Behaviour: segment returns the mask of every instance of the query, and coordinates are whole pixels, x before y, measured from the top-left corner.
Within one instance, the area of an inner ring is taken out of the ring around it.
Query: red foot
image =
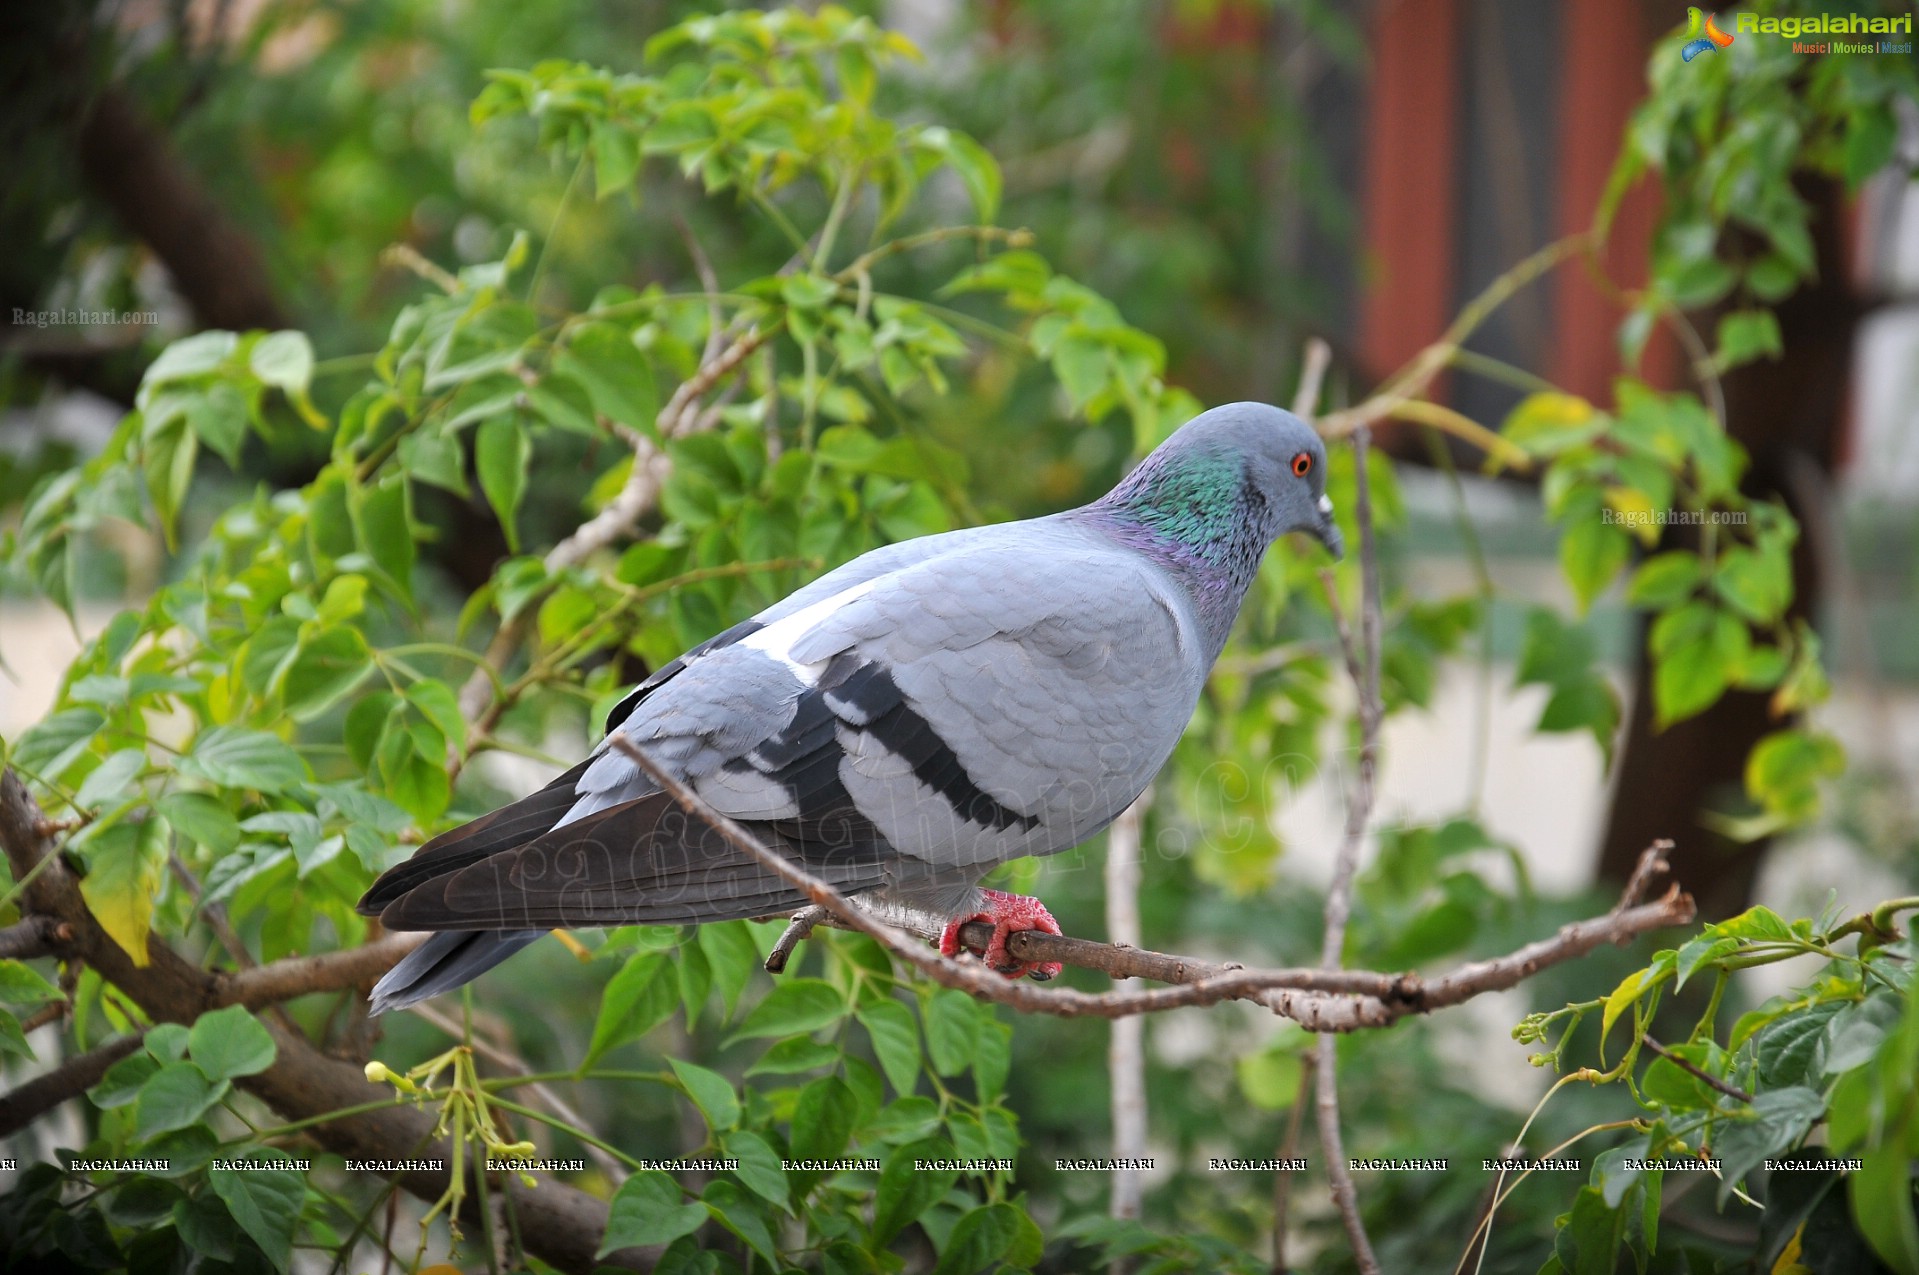
[[[1036,981],[1048,981],[1060,974],[1062,967],[1059,962],[1026,962],[1012,956],[1005,947],[1009,935],[1015,931],[1036,930],[1055,935],[1062,933],[1057,923],[1039,899],[993,890],[982,890],[984,910],[954,919],[947,924],[940,938],[940,951],[947,957],[957,956],[961,949],[959,933],[962,926],[973,921],[987,922],[994,927],[992,938],[981,956],[989,966],[1010,979],[1029,976]]]

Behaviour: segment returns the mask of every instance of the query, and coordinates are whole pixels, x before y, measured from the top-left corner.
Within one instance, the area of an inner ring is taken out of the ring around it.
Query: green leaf
[[[178,1062],[185,1057],[190,1030],[181,1024],[168,1022],[159,1024],[148,1031],[143,1039],[143,1047],[149,1055],[162,1063]]]
[[[640,169],[642,158],[639,138],[617,121],[605,120],[597,123],[593,130],[593,148],[596,198],[602,201],[629,188]]]
[[[1507,417],[1502,430],[1505,438],[1531,455],[1541,457],[1554,456],[1573,447],[1590,441],[1604,431],[1608,419],[1583,398],[1555,391],[1532,394],[1520,402]]]
[[[940,1108],[932,1099],[917,1094],[898,1098],[878,1111],[863,1127],[861,1138],[897,1144],[916,1140],[928,1136],[940,1120]]]
[[[1837,742],[1828,735],[1800,729],[1789,729],[1768,734],[1755,746],[1746,763],[1745,780],[1747,793],[1769,813],[1791,822],[1805,821],[1818,813],[1821,804],[1820,785],[1844,772],[1845,754]]]
[[[780,1042],[769,1049],[757,1060],[747,1068],[744,1074],[749,1078],[758,1075],[787,1075],[837,1065],[841,1057],[840,1051],[832,1045],[824,1044],[803,1036]]]
[[[324,714],[375,671],[372,653],[359,629],[351,624],[339,624],[303,636],[280,684],[288,715],[298,722],[309,722]]]
[[[148,492],[169,547],[174,547],[180,509],[184,507],[193,474],[198,447],[197,435],[190,432],[185,417],[173,420],[142,441],[141,470]]]
[[[586,388],[596,412],[632,429],[647,432],[654,430],[659,409],[659,396],[652,370],[625,330],[605,323],[590,323],[580,328],[556,358],[556,367]]]
[[[929,1059],[938,1073],[944,1076],[954,1075],[966,1068],[973,1059],[972,1043],[978,1026],[977,1002],[963,992],[950,988],[937,991],[926,1002],[923,1017]]]
[[[1675,550],[1648,557],[1634,573],[1627,590],[1627,600],[1636,606],[1656,610],[1668,610],[1689,598],[1702,582],[1704,573],[1698,555],[1688,550]]]
[[[306,1196],[304,1174],[291,1168],[253,1168],[242,1171],[210,1169],[207,1183],[226,1206],[232,1218],[261,1249],[277,1271],[289,1271],[295,1229]]]
[[[9,1010],[0,1010],[0,1059],[11,1057],[34,1059],[36,1055],[27,1041],[17,1016]]]
[[[1631,553],[1629,537],[1622,527],[1604,522],[1597,508],[1575,513],[1561,540],[1559,554],[1562,569],[1575,594],[1580,612],[1584,613],[1626,565]]]
[[[248,421],[248,408],[245,398],[237,387],[225,382],[218,382],[188,400],[185,406],[186,418],[195,435],[232,468],[238,469]]]
[[[1602,1010],[1602,1033],[1600,1046],[1603,1051],[1605,1040],[1617,1018],[1649,988],[1647,980],[1651,972],[1651,966],[1627,975],[1607,997]]]
[[[1009,1204],[994,1204],[972,1210],[959,1220],[950,1234],[932,1275],[974,1275],[998,1262],[1021,1233],[1016,1210]]]
[[[466,721],[460,709],[457,695],[446,683],[434,678],[423,678],[416,681],[405,690],[405,697],[441,734],[454,748],[463,748],[466,740]]]
[[[239,726],[223,725],[209,728],[197,734],[190,752],[179,764],[180,773],[224,787],[255,790],[273,795],[306,782],[310,775],[298,753],[276,736]]]
[[[738,1097],[731,1082],[718,1073],[694,1063],[675,1058],[668,1061],[690,1098],[703,1115],[709,1128],[716,1133],[733,1127],[738,1123],[740,1112]]]
[[[1890,161],[1893,155],[1898,134],[1897,120],[1887,104],[1875,102],[1861,105],[1852,112],[1847,121],[1843,168],[1847,186],[1855,190]]]
[[[722,1179],[709,1184],[703,1196],[708,1208],[719,1221],[743,1240],[757,1253],[771,1263],[777,1263],[777,1248],[772,1234],[755,1201],[743,1193],[733,1181]]]
[[[788,1036],[808,1033],[836,1022],[845,1015],[847,1007],[840,990],[824,980],[802,978],[786,980],[775,985],[771,993],[750,1011],[728,1042],[766,1036]]]
[[[1611,1206],[1598,1188],[1587,1186],[1580,1189],[1570,1214],[1556,1238],[1555,1254],[1572,1275],[1615,1275],[1619,1250],[1625,1239],[1628,1215],[1624,1208]]]
[[[643,952],[631,957],[609,982],[603,995],[588,1051],[580,1066],[583,1070],[592,1066],[606,1051],[646,1033],[670,1016],[679,1003],[677,979],[669,959],[660,952]]]
[[[1738,940],[1707,933],[1694,938],[1679,949],[1675,962],[1676,981],[1675,990],[1682,988],[1691,976],[1702,966],[1710,964],[1738,950]]]
[[[1654,674],[1654,696],[1658,726],[1662,729],[1705,710],[1718,700],[1740,670],[1750,645],[1750,635],[1744,623],[1726,612],[1708,612],[1703,626],[1665,653],[1657,653]],[[1687,613],[1688,609],[1667,615],[1666,621]],[[1660,633],[1660,625],[1654,625],[1655,641]]]
[[[142,1048],[115,1063],[87,1094],[96,1107],[107,1109],[128,1105],[136,1101],[143,1086],[162,1066],[162,1062]]]
[[[1266,1049],[1259,1052],[1242,1056],[1236,1065],[1240,1090],[1255,1107],[1267,1110],[1281,1110],[1291,1107],[1298,1098],[1304,1074],[1304,1066],[1300,1055],[1292,1050]]]
[[[366,490],[354,511],[353,523],[357,544],[376,564],[404,600],[412,597],[412,570],[417,557],[416,538],[409,515],[410,485],[405,475],[393,474]],[[465,495],[463,480],[456,490]]]
[[[21,960],[0,960],[0,1002],[17,1007],[33,1007],[63,998],[59,988]]]
[[[1729,312],[1720,318],[1717,331],[1718,347],[1713,363],[1722,371],[1738,367],[1762,357],[1777,359],[1783,352],[1782,340],[1777,319],[1771,311],[1762,308]]]
[[[787,1179],[780,1158],[766,1139],[754,1132],[743,1131],[728,1134],[723,1142],[724,1154],[740,1161],[735,1173],[741,1183],[760,1196],[779,1207],[787,1208],[789,1195]]]
[[[1759,1031],[1755,1041],[1755,1058],[1760,1086],[1767,1090],[1798,1084],[1816,1077],[1824,1071],[1823,1055],[1827,1031],[1832,1020],[1843,1006],[1837,1002],[1826,1002],[1779,1018]]]
[[[859,1102],[850,1087],[837,1076],[826,1076],[812,1082],[802,1090],[795,1104],[789,1141],[794,1159],[833,1159],[844,1151],[857,1119]]]
[[[691,1233],[707,1221],[709,1211],[701,1204],[684,1202],[679,1185],[663,1171],[643,1170],[630,1176],[610,1201],[607,1228],[596,1256],[603,1257],[622,1248],[651,1245],[663,1245]]]
[[[1781,616],[1792,598],[1790,551],[1781,545],[1769,551],[1741,548],[1730,549],[1720,557],[1712,581],[1714,589],[1726,602],[1747,619],[1757,624],[1770,624]]]
[[[748,921],[703,924],[697,928],[697,942],[707,957],[713,985],[720,993],[727,1015],[731,1015],[747,982],[762,960]]]
[[[998,164],[984,147],[965,134],[945,131],[945,156],[948,164],[960,178],[971,197],[979,223],[990,224],[997,218],[1002,188],[1002,179]]]
[[[896,1092],[902,1096],[913,1093],[917,1083],[921,1061],[918,1030],[911,1012],[899,1001],[888,999],[863,1007],[857,1014],[858,1020],[866,1028],[878,1061]]]
[[[89,774],[75,794],[74,805],[84,810],[112,809],[140,796],[138,791],[128,792],[147,765],[147,757],[144,749],[130,748],[114,752]]]
[[[167,859],[167,835],[164,821],[156,817],[143,820],[122,820],[95,836],[87,843],[87,873],[80,883],[82,896],[104,930],[122,947],[137,967],[149,965],[148,939],[154,903],[163,878]]]
[[[974,1071],[978,1094],[982,1100],[990,1099],[1003,1091],[1011,1064],[1012,1028],[982,1012],[983,1024],[974,1041]]]
[[[1825,1035],[1825,1055],[1823,1071],[1826,1076],[1834,1076],[1863,1065],[1874,1058],[1887,1035],[1899,1025],[1903,1009],[1902,999],[1896,995],[1881,993],[1846,1007],[1830,1018]]]
[[[91,708],[68,708],[46,717],[18,737],[12,752],[14,764],[35,772],[48,781],[59,781],[86,750],[93,737],[105,723],[105,717]]]
[[[1756,905],[1745,912],[1712,927],[1712,932],[1720,935],[1764,942],[1788,942],[1794,938],[1792,929],[1776,912],[1762,905]]]
[[[262,383],[281,390],[293,397],[303,397],[309,389],[314,365],[314,356],[308,337],[303,332],[287,330],[275,332],[264,337],[253,346],[249,360],[253,373]]]
[[[1714,1135],[1713,1152],[1723,1161],[1719,1197],[1722,1203],[1748,1172],[1766,1160],[1796,1148],[1825,1110],[1825,1102],[1816,1090],[1799,1085],[1759,1093],[1750,1105],[1747,1119],[1726,1121]]]
[[[223,1098],[230,1086],[226,1080],[213,1081],[195,1064],[188,1060],[164,1064],[143,1084],[137,1098],[136,1129],[138,1138],[143,1141],[157,1134],[184,1128],[197,1122]]]
[[[479,426],[475,449],[475,462],[481,486],[500,522],[511,552],[519,552],[516,516],[525,493],[531,456],[531,443],[523,423],[517,414],[507,413],[489,417]]]
[[[201,1016],[192,1026],[188,1042],[189,1055],[208,1077],[216,1080],[258,1074],[272,1065],[276,1055],[276,1046],[272,1037],[245,1006],[233,1005]]]
[[[171,381],[182,380],[214,371],[236,347],[238,339],[235,333],[227,331],[206,331],[174,342],[161,352],[142,377],[142,389]]]
[[[175,832],[186,839],[223,854],[238,844],[240,831],[237,821],[225,805],[208,794],[193,792],[176,792],[160,797],[155,807]]]
[[[1914,1198],[1908,1148],[1896,1142],[1869,1151],[1863,1158],[1863,1168],[1847,1177],[1853,1219],[1877,1256],[1900,1275],[1919,1275],[1919,1224],[1914,1215]]]
[[[895,1149],[884,1162],[875,1195],[871,1242],[874,1249],[884,1247],[908,1225],[917,1220],[950,1190],[959,1175],[950,1169],[918,1169],[914,1161],[952,1160],[955,1154],[947,1143],[937,1138],[923,1140]]]

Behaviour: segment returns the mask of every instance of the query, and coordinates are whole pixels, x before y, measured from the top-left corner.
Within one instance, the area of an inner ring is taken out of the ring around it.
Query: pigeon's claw
[[[1026,976],[1038,981],[1047,981],[1059,975],[1063,966],[1057,962],[1027,962],[1014,956],[1007,950],[1007,939],[1016,931],[1035,930],[1055,935],[1062,934],[1059,925],[1044,905],[1036,898],[992,890],[983,890],[983,910],[950,920],[939,938],[942,955],[954,958],[962,949],[960,929],[974,920],[993,925],[992,937],[983,952],[975,951],[990,967],[1010,979]]]

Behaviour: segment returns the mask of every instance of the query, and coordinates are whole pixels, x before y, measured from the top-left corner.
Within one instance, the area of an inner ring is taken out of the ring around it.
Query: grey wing
[[[1102,829],[1137,795],[1164,761],[1191,713],[1205,673],[1202,644],[1174,585],[1135,556],[1065,528],[1028,526],[1020,537],[988,536],[814,597],[698,655],[638,700],[618,727],[705,798],[849,893],[881,887],[912,901],[954,899],[999,861],[1063,849]],[[573,916],[585,896],[651,919],[711,919],[776,911],[784,899],[767,873],[702,834],[667,866],[652,849],[636,871],[628,844],[653,844],[646,832],[663,814],[654,785],[629,757],[605,745],[570,775],[573,801],[545,836],[464,872],[476,892],[509,891],[523,909],[530,894],[565,888]]]
[[[1206,674],[1203,646],[1182,596],[1160,571],[1132,554],[1056,526],[1014,542],[981,545],[897,572],[781,644],[769,631],[755,639],[780,652],[799,677],[813,677],[839,726],[842,786],[904,860],[895,872],[970,870],[974,879],[1000,860],[1064,849],[1102,829],[1137,796],[1164,762],[1190,716]]]

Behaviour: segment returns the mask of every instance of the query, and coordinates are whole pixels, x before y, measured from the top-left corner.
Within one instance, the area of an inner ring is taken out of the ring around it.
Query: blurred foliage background
[[[588,144],[597,117],[573,100],[575,64],[641,73],[648,41],[711,4],[151,2],[28,7],[7,16],[0,316],[87,310],[150,320],[0,324],[0,497],[17,532],[0,628],[9,745],[84,786],[115,745],[21,734],[52,710],[119,712],[77,683],[136,657],[108,620],[128,606],[156,627],[194,583],[275,565],[312,610],[242,606],[187,677],[251,657],[272,625],[312,659],[301,702],[277,682],[232,720],[275,731],[290,710],[315,788],[361,781],[384,804],[261,792],[256,772],[197,772],[261,847],[285,837],[299,863],[230,844],[192,861],[260,960],[359,939],[349,903],[403,830],[426,831],[530,787],[584,748],[604,703],[665,659],[871,543],[1086,501],[1196,404],[1292,397],[1308,335],[1334,346],[1323,407],[1350,406],[1528,252],[1609,218],[1605,259],[1564,267],[1479,328],[1431,397],[1520,441],[1554,485],[1480,474],[1481,453],[1415,425],[1385,429],[1377,488],[1392,597],[1385,823],[1361,886],[1350,963],[1387,969],[1504,951],[1594,908],[1652,835],[1679,839],[1678,875],[1718,921],[1759,902],[1823,925],[1914,887],[1911,484],[1911,233],[1903,202],[1915,145],[1910,57],[1812,63],[1748,38],[1696,65],[1678,60],[1683,5],[1189,0],[853,6],[923,48],[877,78],[876,114],[961,131],[997,162],[990,201],[971,150],[948,151],[901,229],[984,221],[1029,232],[1019,245],[949,242],[887,260],[883,287],[944,327],[912,329],[913,376],[818,400],[794,343],[755,363],[714,444],[689,441],[653,532],[592,581],[526,567],[619,489],[625,441],[560,424],[566,403],[475,432],[471,464],[405,454],[404,554],[365,530],[382,506],[374,389],[425,347],[408,323],[484,307],[498,349],[581,316],[645,351],[652,374],[628,382],[597,337],[553,341],[553,371],[587,387],[588,411],[642,430],[708,335],[700,251],[728,286],[777,279],[795,247],[755,202]],[[963,1216],[1016,1205],[1047,1238],[1038,1254],[1014,1224],[982,1267],[1260,1269],[1273,1258],[1271,1175],[1210,1173],[1208,1157],[1277,1155],[1299,1090],[1306,1037],[1239,1006],[1182,1012],[1147,1027],[1152,1174],[1139,1223],[1107,1221],[1107,1179],[1052,1167],[1107,1146],[1106,1027],[1020,1018],[997,1097],[990,1051],[941,1057],[939,1040],[1004,1031],[951,1002],[921,1004],[929,1051],[897,1064],[939,1100],[971,1068],[963,1120],[1017,1119],[1018,1171],[962,1201],[940,1201],[902,1247],[908,1269],[933,1269]],[[1313,959],[1349,710],[1312,568],[1280,550],[1150,817],[1142,911],[1147,946],[1274,965]],[[1648,955],[1605,952],[1465,1012],[1341,1046],[1351,1152],[1362,1155],[1498,1155],[1545,1086],[1507,1034],[1525,1014],[1604,996]],[[671,934],[603,935],[589,965],[546,941],[475,989],[470,1029],[540,1072],[695,1060],[738,1079],[773,1032],[737,1044],[691,975],[658,994]],[[1655,570],[1612,590],[1630,555],[1704,554],[1696,538],[1565,548],[1613,490],[1682,492],[1727,437],[1748,457],[1746,491],[1704,495],[1758,512],[1759,600]],[[320,630],[346,622],[373,651],[478,640],[513,615],[514,596],[540,600],[522,670],[550,676],[469,737],[442,712],[468,667],[424,649],[387,691],[349,684]],[[1501,1207],[1483,1270],[1612,1269],[1590,1237],[1634,1211],[1621,1178],[1587,1188],[1534,1180]],[[1388,1269],[1426,1269],[1465,1251],[1488,1181],[1476,1172],[1365,1176],[1361,1196]],[[1664,1246],[1618,1232],[1665,1269],[1773,1269],[1797,1234],[1753,1207],[1668,1188]],[[586,1128],[633,1155],[718,1145],[725,1120],[680,1087],[585,1083],[568,1092]],[[42,1259],[78,1262],[143,1230],[190,1234],[168,1197],[59,1235],[34,1211],[59,1189],[15,1178]],[[125,433],[176,382],[184,406],[224,385],[250,405],[223,455]],[[1103,931],[1098,846],[1010,872],[1014,888],[1041,890],[1070,934]],[[1730,985],[1723,1026],[1777,991],[1798,1011],[1873,998],[1872,975],[1862,962]],[[1643,626],[1686,611],[1694,590],[1728,600],[1739,636],[1674,637],[1710,666],[1661,691]],[[46,482],[139,467],[148,493],[105,498],[50,571]],[[405,1067],[446,1047],[445,1025],[402,1018],[378,1044],[319,1008],[295,1011],[316,1039]],[[23,1164],[63,1147],[140,1145],[126,1095],[17,1137]],[[302,517],[320,526],[332,469],[355,475],[329,566],[362,549],[343,594],[300,576]],[[93,980],[62,992],[99,1016],[33,1034],[42,1061],[140,1018]],[[1527,1135],[1533,1152],[1622,1114],[1618,1092],[1563,1089]],[[792,1126],[801,1054],[766,1069],[728,1137]],[[1322,1190],[1295,1201],[1294,1264],[1351,1268]],[[802,971],[844,988],[888,985],[874,951],[835,938]],[[1799,1260],[1822,1272],[1872,1261],[1838,1193],[1803,1203],[1844,1237]],[[166,345],[205,330],[305,332],[311,356],[216,340],[155,375]],[[1611,472],[1581,449],[1600,431],[1644,430],[1663,473]],[[1088,325],[1105,364],[1090,382],[1036,333],[1051,315]],[[155,879],[155,928],[213,949],[194,898]],[[346,1183],[338,1201],[303,1200],[315,1238],[341,1243],[371,1186]],[[713,995],[731,1012],[753,951],[712,938]],[[481,368],[436,419],[505,420]],[[829,191],[800,183],[779,193],[784,216],[809,230],[831,215]],[[854,304],[795,295],[774,281],[739,304],[787,316]],[[1908,1047],[1876,1001],[1855,1066]],[[894,1101],[873,1145],[912,1146],[924,1113]],[[623,1031],[603,1008],[613,969],[648,1010]],[[1794,755],[1754,779],[1754,747],[1779,733]],[[826,458],[804,481],[781,478],[779,448]],[[439,785],[434,744],[483,761]],[[573,648],[566,635],[618,605],[622,624]],[[1811,932],[1720,936],[1812,952]],[[1699,1112],[1712,1095],[1666,1093],[1649,1112]],[[1702,979],[1681,1003],[1679,1040],[1708,1005]],[[941,293],[967,266],[997,264],[973,292]],[[690,573],[753,562],[767,567],[669,589]],[[808,1266],[863,1270],[823,1241]],[[713,1261],[754,1262],[738,1227]],[[1629,371],[1672,397],[1614,394]],[[1597,1060],[1589,1021],[1567,1065]],[[150,685],[155,720],[183,709]],[[83,647],[47,600],[70,604]]]

